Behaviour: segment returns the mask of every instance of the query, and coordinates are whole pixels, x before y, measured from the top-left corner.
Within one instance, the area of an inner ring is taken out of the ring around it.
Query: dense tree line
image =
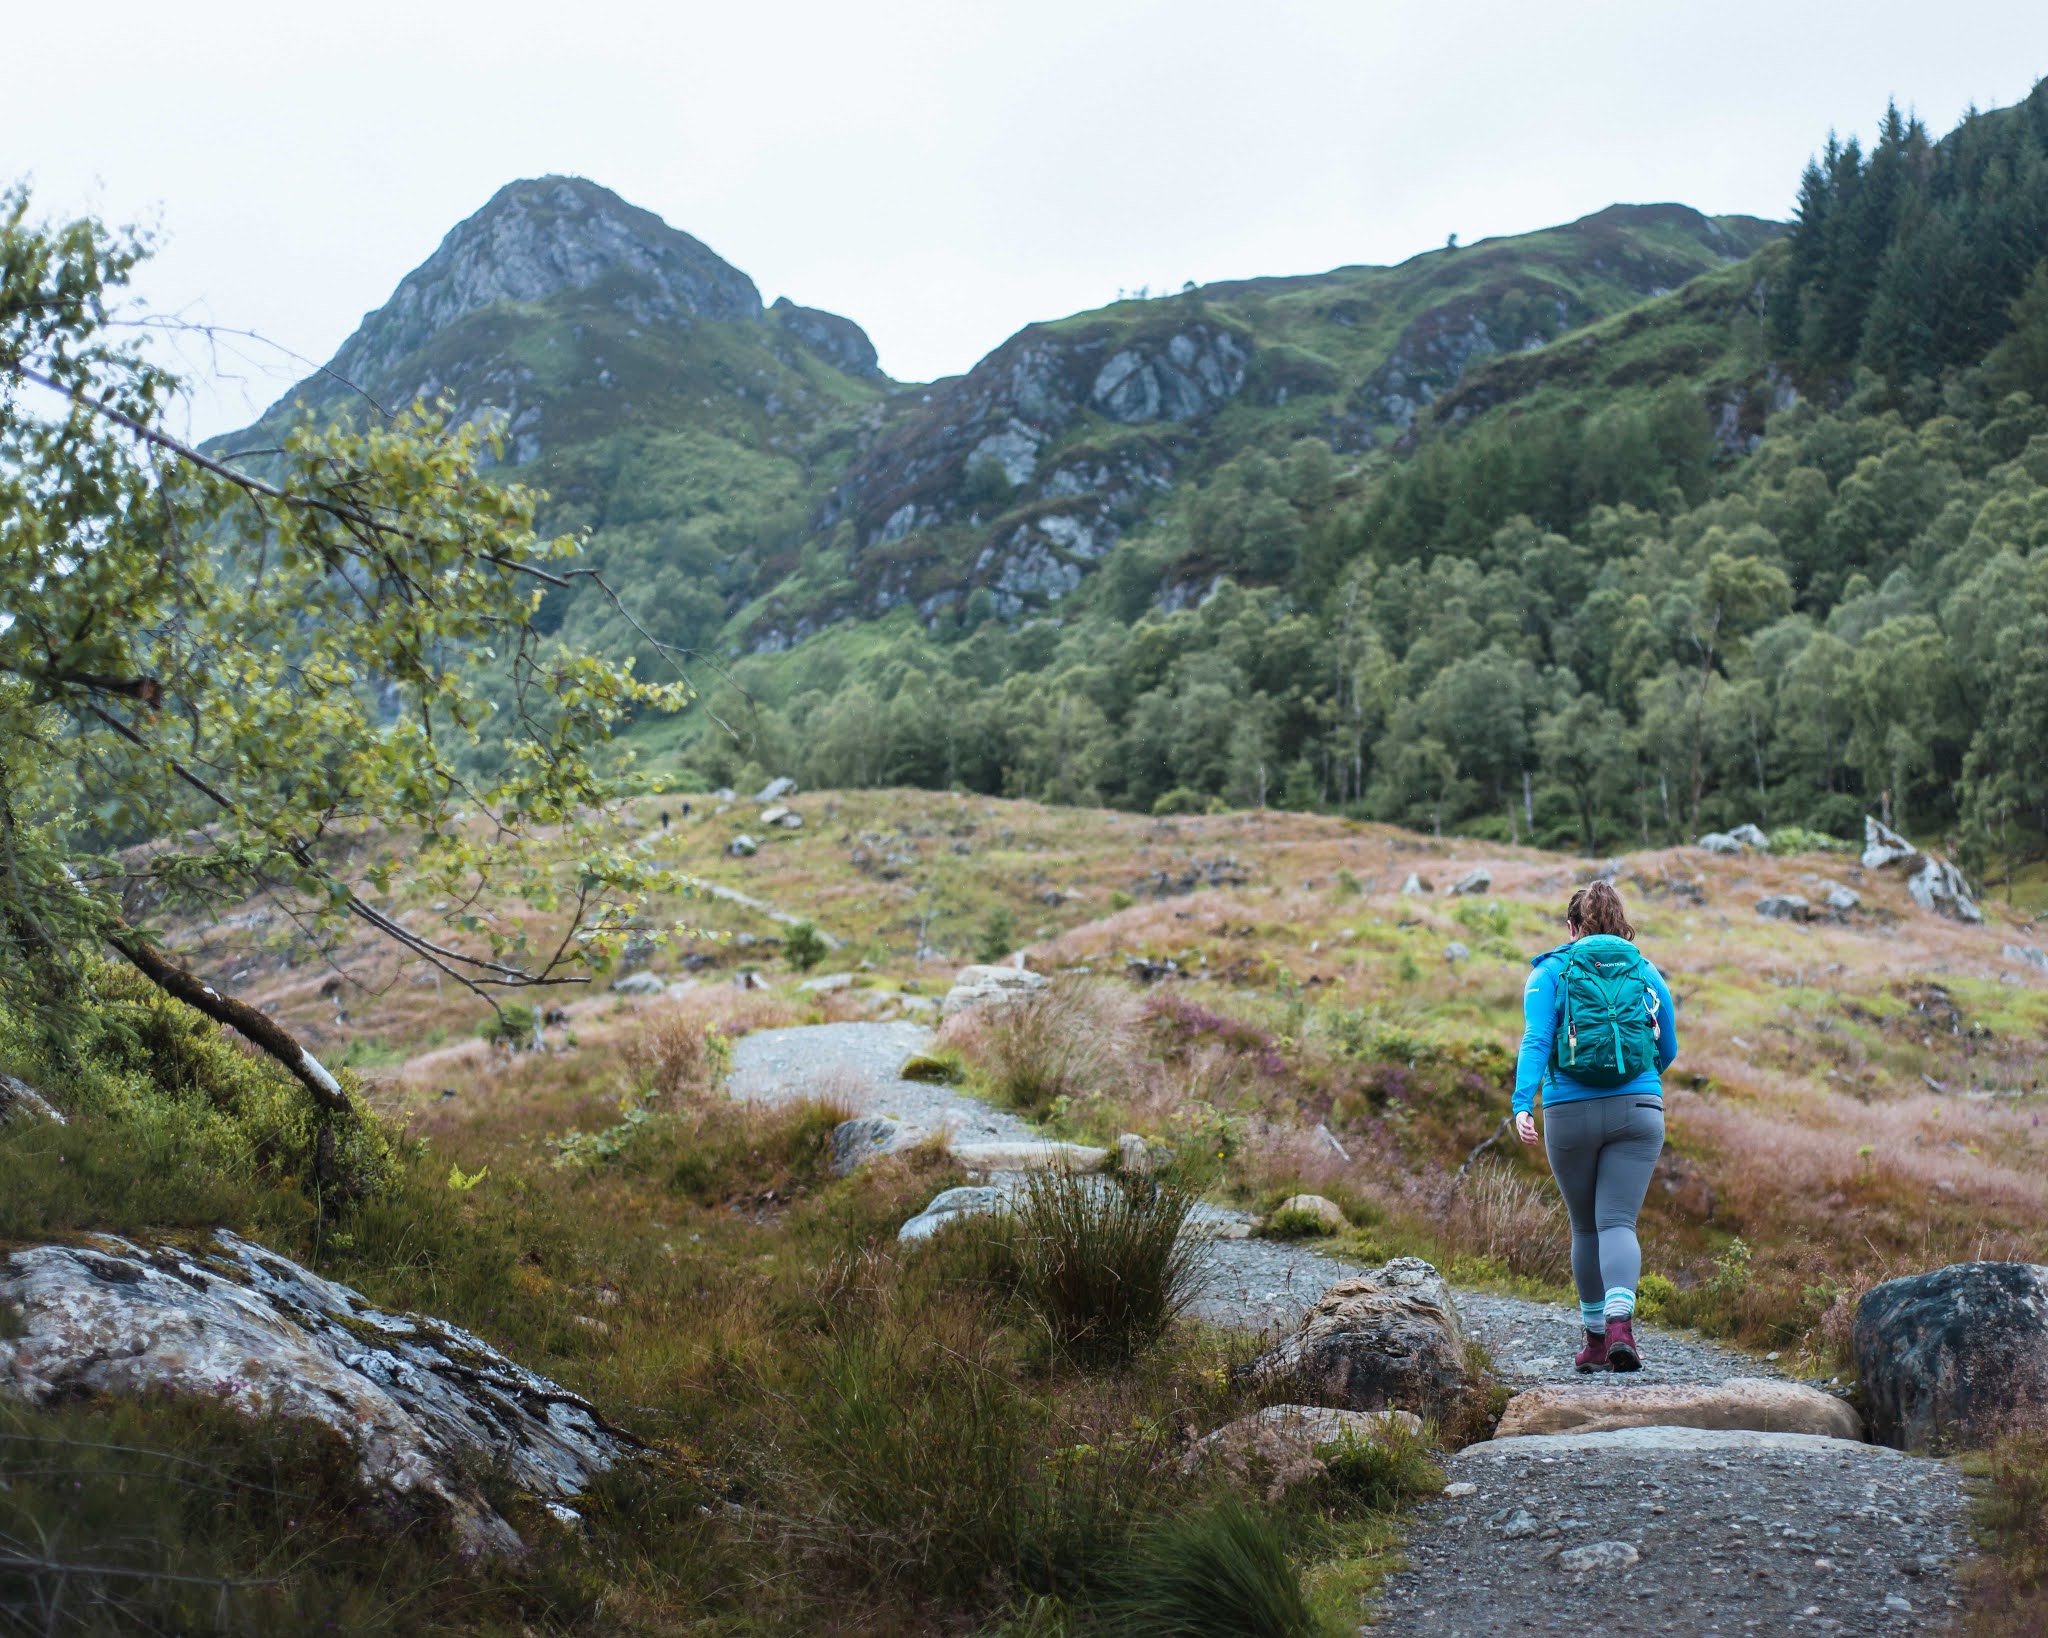
[[[2035,214],[2048,95],[2038,92],[2008,125],[1975,119],[1938,147],[1908,121],[1889,120],[1869,161],[1840,145],[1815,167],[1771,323],[1792,325],[1791,355],[1849,346],[1850,370],[1804,373],[1809,390],[1739,462],[1721,455],[1699,394],[1685,384],[1484,420],[1428,442],[1358,495],[1343,496],[1331,452],[1315,440],[1240,455],[1118,548],[1056,621],[869,628],[762,667],[763,699],[714,691],[739,739],[708,734],[694,753],[700,773],[720,781],[783,770],[820,785],[918,784],[1164,811],[1216,804],[1311,806],[1592,850],[1678,840],[1746,820],[1854,835],[1866,809],[1919,832],[1955,832],[1981,867],[2038,847],[2048,825],[2048,210]],[[1997,240],[2004,303],[1902,363],[1904,267],[1944,213],[1975,279]],[[1829,235],[1863,234],[1886,222],[1881,249],[1835,255]]]

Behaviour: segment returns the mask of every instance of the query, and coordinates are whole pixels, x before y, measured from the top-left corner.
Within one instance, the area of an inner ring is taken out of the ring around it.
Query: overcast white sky
[[[46,213],[96,212],[160,224],[164,245],[143,286],[153,304],[255,331],[321,361],[453,225],[510,178],[553,171],[586,174],[696,235],[775,295],[842,312],[868,328],[890,373],[914,380],[960,371],[1024,323],[1100,304],[1127,288],[1400,260],[1458,233],[1466,241],[1565,221],[1615,201],[1679,200],[1713,212],[1788,213],[1801,164],[1830,128],[1867,133],[1890,95],[1944,132],[1967,106],[2013,102],[2048,68],[2048,7],[2035,0],[1870,0],[1852,8],[1801,0],[1724,0],[1713,7],[1516,0],[1029,0],[765,0],[645,4],[352,0],[343,6],[110,0],[67,7],[0,4],[11,68],[0,108],[0,175],[26,173]],[[241,425],[304,370],[287,359],[252,357],[194,402],[198,432]]]

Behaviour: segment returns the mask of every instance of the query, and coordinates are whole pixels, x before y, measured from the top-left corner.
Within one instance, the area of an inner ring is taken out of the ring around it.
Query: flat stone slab
[[[1468,1447],[1446,1461],[1447,1490],[1418,1510],[1404,1568],[1386,1583],[1374,1615],[1387,1630],[1427,1638],[1487,1638],[1599,1630],[1687,1638],[1761,1638],[1783,1634],[1915,1634],[1947,1630],[1961,1614],[1954,1572],[1969,1550],[1967,1497],[1955,1468],[1875,1446],[1815,1435],[1670,1427],[1496,1439]]]
[[[1496,1431],[1496,1439],[1657,1426],[1817,1434],[1859,1443],[1864,1433],[1860,1416],[1847,1402],[1806,1384],[1770,1378],[1730,1378],[1716,1386],[1633,1382],[1626,1377],[1596,1376],[1584,1383],[1543,1385],[1529,1390],[1511,1399]]]

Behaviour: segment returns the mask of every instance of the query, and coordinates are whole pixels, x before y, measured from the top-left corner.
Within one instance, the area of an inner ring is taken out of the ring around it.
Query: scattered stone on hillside
[[[666,988],[665,981],[652,972],[644,969],[621,976],[611,984],[612,993],[638,997],[648,997],[663,994]]]
[[[971,1216],[996,1214],[1009,1209],[1010,1193],[1000,1185],[971,1185],[944,1190],[922,1212],[908,1220],[898,1232],[899,1242],[928,1240],[942,1228]]]
[[[797,794],[799,788],[796,780],[786,776],[771,779],[753,799],[758,804],[772,804]]]
[[[1252,1363],[1247,1373],[1262,1386],[1285,1384],[1317,1399],[1358,1410],[1407,1409],[1440,1420],[1451,1416],[1471,1388],[1465,1360],[1465,1335],[1451,1291],[1437,1270],[1420,1259],[1403,1257],[1392,1260],[1369,1273],[1338,1281],[1308,1310],[1293,1333]]]
[[[39,1092],[14,1076],[0,1073],[0,1125],[5,1125],[18,1117],[41,1118],[59,1125],[67,1124],[66,1117]]]
[[[1410,873],[1404,881],[1399,891],[1404,896],[1428,895],[1434,891],[1431,882],[1417,873]]]
[[[1853,1441],[1862,1439],[1862,1419],[1847,1402],[1805,1384],[1767,1378],[1731,1378],[1716,1386],[1651,1383],[1611,1379],[1539,1386],[1517,1395],[1509,1403],[1494,1433],[1499,1438],[1595,1432],[1627,1427],[1666,1426],[1813,1434]]]
[[[1348,1443],[1367,1444],[1395,1436],[1420,1437],[1423,1423],[1411,1413],[1395,1409],[1370,1412],[1303,1405],[1275,1405],[1230,1422],[1196,1441],[1180,1460],[1183,1473],[1190,1475],[1216,1464],[1239,1486],[1257,1486],[1271,1504],[1296,1485],[1322,1476],[1328,1470],[1317,1449]]]
[[[1481,894],[1491,889],[1492,883],[1491,873],[1483,867],[1474,867],[1446,887],[1445,894],[1452,896]]]
[[[735,975],[732,982],[734,986],[744,991],[766,991],[771,987],[765,978],[757,971],[743,970]]]
[[[803,992],[826,993],[850,989],[855,981],[852,973],[841,972],[830,974],[807,980],[798,985],[798,989]]]
[[[759,849],[759,841],[750,835],[742,833],[736,836],[729,842],[725,851],[730,857],[751,857],[757,854]]]
[[[730,787],[720,787],[710,794],[713,802],[732,803],[737,800],[736,792]]]
[[[1021,967],[991,965],[971,965],[960,970],[941,1007],[942,1015],[948,1017],[974,1006],[990,1003],[1006,1004],[1042,991],[1048,982],[1042,975]]]
[[[1555,1561],[1559,1569],[1571,1573],[1582,1574],[1588,1572],[1625,1570],[1633,1567],[1641,1561],[1639,1551],[1632,1543],[1615,1540],[1590,1543],[1560,1551]]]
[[[1804,922],[1812,918],[1812,908],[1808,900],[1798,894],[1767,895],[1756,903],[1756,913],[1768,919]]]
[[[1453,966],[1470,959],[1472,953],[1469,947],[1461,941],[1451,941],[1444,948],[1444,959]]]
[[[1347,1216],[1336,1203],[1320,1195],[1309,1193],[1300,1193],[1283,1200],[1273,1214],[1275,1218],[1288,1215],[1312,1217],[1324,1232],[1332,1234],[1341,1232],[1349,1226]]]
[[[1743,852],[1742,845],[1730,834],[1714,832],[1703,833],[1698,839],[1697,845],[1702,849],[1711,853],[1727,855]]]
[[[1935,912],[1966,923],[1982,923],[1982,911],[1976,906],[1961,872],[1949,861],[1931,854],[1924,854],[1921,866],[1908,878],[1907,887],[1916,904],[1924,911]]]
[[[1117,1170],[1133,1176],[1146,1176],[1155,1169],[1156,1160],[1151,1147],[1142,1136],[1134,1133],[1122,1133],[1116,1140]]]
[[[0,1265],[0,1298],[18,1313],[19,1337],[0,1341],[0,1393],[42,1405],[81,1397],[186,1395],[248,1414],[312,1420],[341,1433],[357,1452],[362,1480],[374,1490],[432,1495],[448,1507],[456,1529],[473,1551],[517,1552],[521,1539],[481,1494],[471,1474],[494,1469],[539,1500],[565,1502],[637,1446],[584,1399],[512,1362],[479,1338],[436,1318],[380,1312],[358,1293],[220,1229],[201,1251],[95,1234],[82,1244],[35,1246],[13,1252]]]
[[[1770,846],[1769,835],[1751,822],[1734,827],[1726,834],[1743,848],[1756,851],[1768,851]]]
[[[1982,1261],[1959,1264],[1881,1284],[1866,1292],[1858,1304],[1852,1344],[1874,1440],[1897,1448],[1943,1450],[1983,1447],[2005,1429],[2048,1412],[2048,1265]]]
[[[2007,944],[2003,946],[2002,953],[2006,959],[2020,962],[2048,971],[2048,955],[2038,946]]]
[[[1825,902],[1829,910],[1844,917],[1860,908],[1862,902],[1860,894],[1844,885],[1830,881],[1823,881],[1825,892]]]
[[[1896,864],[1908,864],[1918,857],[1918,850],[1903,837],[1867,814],[1865,821],[1866,842],[1861,862],[1865,869],[1881,869]]]
[[[792,812],[786,805],[772,804],[763,808],[758,817],[760,824],[767,826],[777,826]]]
[[[1135,956],[1127,959],[1125,965],[1126,975],[1136,983],[1149,984],[1177,975],[1180,970],[1178,963],[1169,958],[1155,959]]]
[[[901,1122],[885,1115],[865,1115],[848,1119],[834,1128],[830,1141],[830,1165],[833,1175],[842,1177],[901,1146],[907,1138],[906,1129]]]

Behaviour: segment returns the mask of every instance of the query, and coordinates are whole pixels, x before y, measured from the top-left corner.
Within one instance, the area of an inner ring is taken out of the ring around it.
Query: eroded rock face
[[[199,1251],[99,1235],[80,1245],[45,1245],[12,1252],[0,1266],[0,1300],[18,1312],[18,1338],[0,1342],[0,1393],[40,1404],[77,1396],[195,1395],[251,1415],[275,1414],[318,1422],[346,1437],[360,1455],[362,1480],[373,1489],[431,1495],[444,1503],[472,1551],[517,1551],[521,1541],[467,1476],[481,1467],[499,1467],[530,1495],[561,1505],[637,1446],[587,1401],[504,1357],[478,1337],[436,1318],[381,1312],[355,1292],[222,1229]]]
[[[1765,1378],[1733,1378],[1716,1386],[1598,1381],[1581,1384],[1548,1384],[1525,1391],[1510,1401],[1494,1434],[1498,1438],[1597,1432],[1648,1426],[1811,1434],[1856,1441],[1862,1438],[1862,1419],[1848,1403],[1804,1384]]]
[[[2048,1410],[2048,1265],[1973,1261],[1881,1284],[1865,1294],[1858,1305],[1852,1343],[1873,1440],[1902,1449],[1965,1449],[1986,1445],[2005,1427]]]
[[[1448,1285],[1432,1266],[1417,1258],[1396,1258],[1370,1273],[1337,1282],[1303,1317],[1294,1333],[1251,1365],[1252,1379],[1264,1384],[1289,1383],[1310,1397],[1353,1410],[1407,1409],[1427,1417],[1449,1417],[1470,1389],[1463,1325]]]

